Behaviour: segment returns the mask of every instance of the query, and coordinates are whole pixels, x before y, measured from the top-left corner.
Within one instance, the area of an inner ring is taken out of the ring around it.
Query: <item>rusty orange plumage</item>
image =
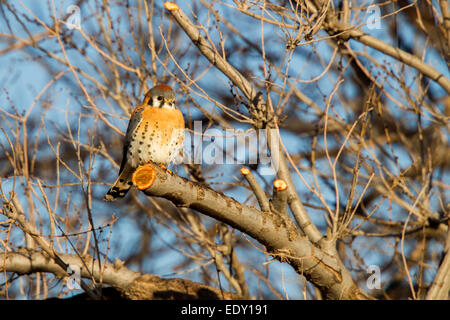
[[[112,201],[124,197],[132,185],[131,178],[133,173],[138,166],[151,162],[163,165],[168,165],[178,156],[182,150],[184,141],[184,119],[181,111],[176,108],[175,103],[175,95],[171,87],[165,84],[160,84],[149,90],[145,96],[143,103],[134,110],[130,118],[124,142],[123,151],[123,158],[119,172],[119,176],[104,198],[105,201]]]

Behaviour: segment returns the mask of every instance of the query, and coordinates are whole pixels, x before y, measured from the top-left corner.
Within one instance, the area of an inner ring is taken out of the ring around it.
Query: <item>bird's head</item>
[[[165,84],[159,84],[149,90],[146,95],[143,103],[153,107],[159,108],[176,109],[175,102],[175,96],[174,92],[171,87]]]

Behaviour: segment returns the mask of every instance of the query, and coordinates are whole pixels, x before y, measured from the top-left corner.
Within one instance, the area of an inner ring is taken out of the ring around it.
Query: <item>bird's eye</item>
[[[158,101],[162,101],[163,99],[163,97],[161,96],[159,96],[157,97]]]

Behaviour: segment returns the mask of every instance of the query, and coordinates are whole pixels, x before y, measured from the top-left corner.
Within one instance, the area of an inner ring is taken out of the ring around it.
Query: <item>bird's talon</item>
[[[173,172],[169,169],[163,164],[159,164],[160,167],[168,173],[172,175],[173,175]]]

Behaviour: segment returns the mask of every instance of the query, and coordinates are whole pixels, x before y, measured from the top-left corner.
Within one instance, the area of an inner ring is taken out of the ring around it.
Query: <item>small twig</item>
[[[254,176],[248,168],[243,167],[240,171],[249,184],[255,195],[257,199],[260,206],[261,210],[265,212],[269,212],[270,210],[269,202],[265,194],[265,193],[259,184],[256,180]]]

